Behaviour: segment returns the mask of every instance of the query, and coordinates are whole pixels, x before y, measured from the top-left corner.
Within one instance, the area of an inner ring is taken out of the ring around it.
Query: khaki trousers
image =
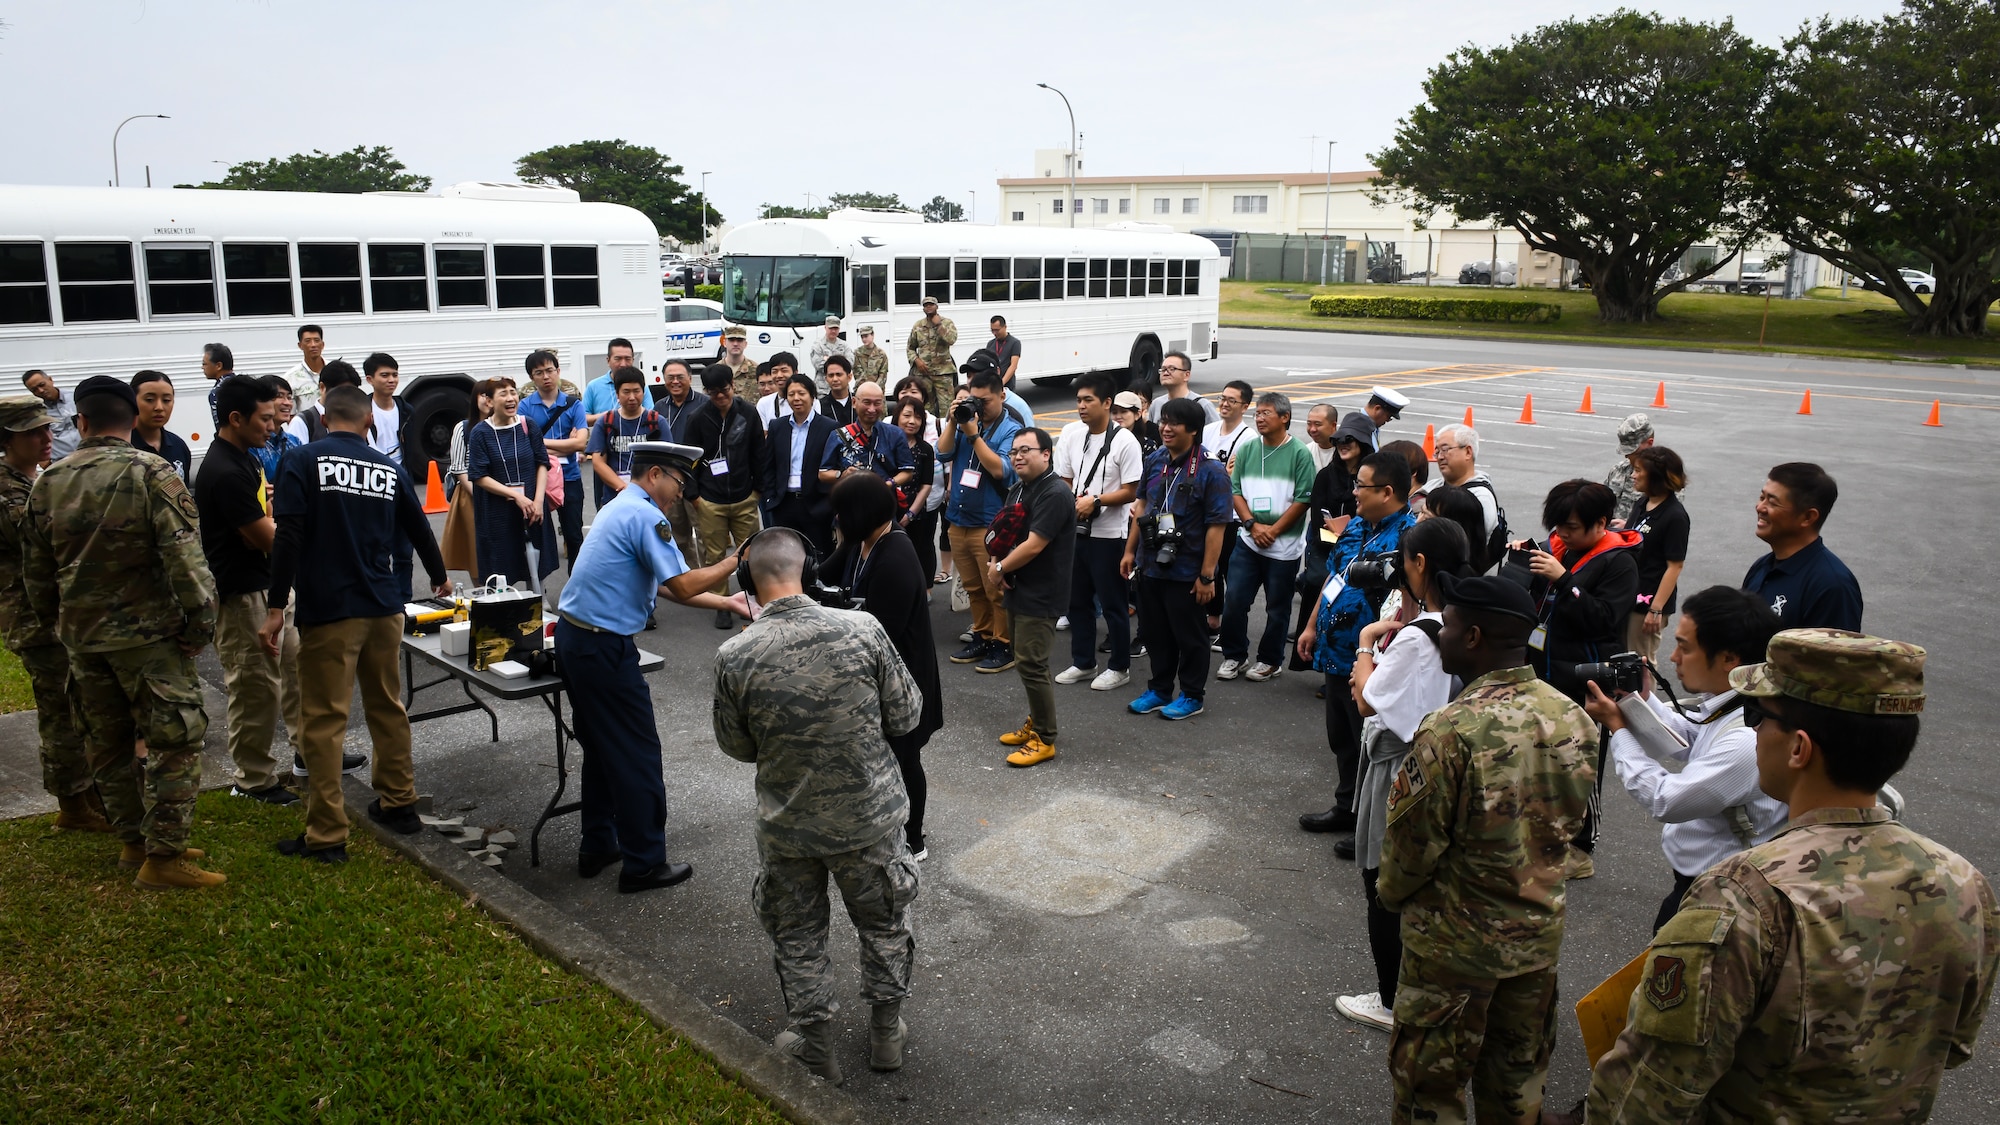
[[[992,580],[987,570],[988,554],[984,544],[985,528],[951,525],[948,532],[954,566],[970,602],[975,634],[1003,644],[1010,643],[1008,615],[1002,604],[1002,591],[996,586],[987,585]]]
[[[354,689],[359,686],[372,745],[372,784],[385,810],[416,803],[410,724],[401,697],[399,658],[403,619],[399,614],[373,618],[353,618],[301,628],[298,664],[302,687],[303,735],[301,753],[307,765],[306,838],[309,847],[317,849],[345,843],[349,824],[342,793],[342,751]]]
[[[281,635],[280,658],[272,661],[256,637],[267,616],[267,596],[263,591],[226,597],[219,602],[215,644],[224,675],[228,745],[240,789],[260,790],[281,782],[280,765],[272,750],[281,713],[295,740],[300,729],[297,664],[299,635],[289,622]]]
[[[691,560],[698,558],[695,545],[693,512],[694,506],[688,498],[680,497],[664,511],[677,545],[686,559]]]
[[[699,539],[703,567],[720,561],[762,527],[758,495],[753,492],[750,497],[736,503],[717,503],[704,500],[693,504],[695,532]],[[717,594],[727,594],[727,577],[710,588]]]

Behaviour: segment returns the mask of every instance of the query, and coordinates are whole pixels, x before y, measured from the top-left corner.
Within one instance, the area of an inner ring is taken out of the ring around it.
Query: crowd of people
[[[736,630],[717,652],[714,723],[724,753],[757,764],[760,919],[771,936],[791,1023],[778,1045],[837,1082],[826,924],[830,877],[861,935],[873,1067],[900,1067],[927,794],[922,750],[947,719],[938,659],[1021,680],[1025,719],[998,735],[1008,766],[1034,768],[1057,758],[1065,687],[1119,690],[1149,661],[1126,713],[1186,721],[1207,711],[1212,678],[1260,685],[1305,670],[1324,707],[1331,803],[1297,818],[1360,874],[1375,984],[1336,1003],[1346,1018],[1387,1031],[1399,1119],[1463,1120],[1468,1083],[1481,1119],[1536,1120],[1551,1041],[1566,881],[1592,877],[1606,767],[1661,829],[1662,897],[1625,1033],[1595,1071],[1590,1120],[1680,1120],[1661,1106],[1727,1105],[1748,1120],[1926,1112],[1941,1070],[1970,1051],[2000,957],[2000,916],[1983,876],[1894,820],[1877,799],[1912,751],[1923,701],[1921,648],[1863,635],[1860,585],[1820,537],[1839,490],[1818,464],[1772,466],[1755,501],[1756,533],[1769,549],[1734,587],[1680,588],[1691,537],[1686,466],[1642,414],[1624,419],[1609,473],[1559,482],[1538,498],[1540,536],[1512,525],[1471,426],[1439,427],[1429,448],[1390,436],[1410,400],[1381,386],[1353,413],[1312,405],[1297,438],[1291,398],[1231,381],[1211,401],[1189,387],[1190,358],[1167,352],[1156,385],[1077,377],[1074,422],[1043,429],[1012,387],[1023,344],[994,316],[989,343],[958,365],[956,327],[930,299],[907,337],[912,371],[892,386],[871,332],[851,348],[833,317],[809,350],[750,361],[738,328],[711,365],[667,361],[650,396],[629,340],[610,341],[605,371],[576,389],[546,349],[525,357],[528,392],[508,376],[480,381],[447,458],[452,507],[441,551],[412,483],[423,459],[391,355],[326,362],[319,328],[300,329],[300,367],[263,378],[236,375],[226,345],[203,349],[215,441],[197,471],[172,431],[173,380],[157,370],[62,390],[40,370],[0,406],[4,639],[30,669],[59,828],[115,832],[142,888],[214,886],[188,833],[206,717],[191,657],[212,642],[223,665],[236,796],[296,802],[272,749],[282,719],[306,785],[306,830],[280,849],[319,863],[345,860],[340,777],[369,763],[340,749],[357,684],[374,748],[372,818],[414,832],[415,785],[395,655],[418,558],[439,594],[449,567],[533,586],[568,566],[555,609],[558,658],[585,746],[580,876],[620,863],[620,892],[673,887],[693,870],[668,858],[659,738],[634,647],[662,595]],[[1928,953],[1883,984],[1836,977],[1830,942],[1889,952],[1919,940]],[[955,643],[933,638],[936,589],[966,618]],[[1889,909],[1890,886],[1918,887],[1919,910]],[[1868,1051],[1889,1079],[1860,1081],[1852,1051]],[[1840,1002],[1809,1006],[1796,981],[1808,976]],[[1832,1075],[1780,1063],[1842,1059]],[[1669,640],[1677,689],[1654,665]]]

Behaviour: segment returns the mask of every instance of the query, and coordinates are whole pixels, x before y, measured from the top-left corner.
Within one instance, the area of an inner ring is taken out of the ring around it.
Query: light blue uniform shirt
[[[585,386],[582,400],[585,413],[589,415],[597,415],[615,409],[617,405],[616,391],[612,384],[610,371],[606,371],[603,375],[589,381]]]
[[[561,594],[558,612],[615,634],[630,636],[641,632],[656,603],[658,586],[688,570],[684,557],[672,541],[668,521],[641,487],[626,488],[598,512]]]

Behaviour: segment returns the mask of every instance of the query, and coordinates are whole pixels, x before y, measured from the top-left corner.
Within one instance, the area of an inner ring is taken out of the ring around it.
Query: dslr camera
[[[1347,585],[1366,590],[1389,590],[1401,587],[1403,575],[1403,559],[1399,550],[1358,556],[1344,571],[1344,578]]]
[[[954,425],[962,425],[975,419],[977,408],[970,398],[954,403],[949,414]]]
[[[1638,653],[1628,651],[1614,655],[1604,662],[1582,663],[1575,665],[1575,673],[1579,680],[1595,682],[1607,696],[1615,696],[1618,692],[1637,693],[1643,688],[1644,660]]]
[[[1169,533],[1160,527],[1160,517],[1152,512],[1138,518],[1143,544],[1146,550],[1154,553],[1154,565],[1163,568],[1169,568],[1177,558],[1181,545],[1179,535]]]
[[[851,589],[815,580],[806,585],[803,592],[816,603],[828,608],[848,610],[858,608],[859,604],[853,596]]]

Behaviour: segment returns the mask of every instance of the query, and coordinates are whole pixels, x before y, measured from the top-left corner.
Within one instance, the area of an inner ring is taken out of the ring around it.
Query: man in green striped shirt
[[[1305,519],[1316,469],[1309,447],[1290,436],[1291,403],[1283,393],[1267,392],[1256,397],[1253,421],[1259,441],[1243,443],[1236,451],[1231,476],[1234,507],[1239,521],[1237,549],[1230,556],[1226,602],[1219,636],[1223,658],[1217,677],[1226,681],[1241,675],[1256,683],[1272,679],[1281,673],[1286,646],[1290,603],[1308,532]],[[1265,625],[1254,663],[1245,668],[1249,655],[1248,623],[1251,604],[1260,588],[1264,593]]]

